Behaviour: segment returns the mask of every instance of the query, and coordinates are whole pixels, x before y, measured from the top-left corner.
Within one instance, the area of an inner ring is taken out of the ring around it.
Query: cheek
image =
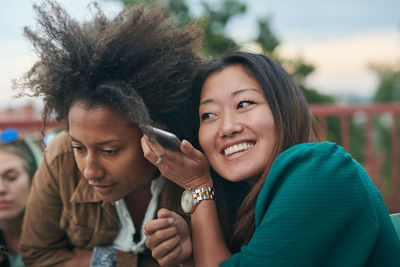
[[[79,170],[83,173],[84,167],[85,169],[84,165],[84,161],[83,157],[81,157],[78,153],[74,152],[74,155],[75,161],[77,165]]]
[[[119,163],[112,166],[110,166],[116,173],[120,173],[121,176],[136,177],[144,178],[152,175],[156,171],[156,167],[149,162],[144,156],[142,150],[137,148],[130,151],[132,152],[126,154],[126,156],[120,158]]]
[[[208,158],[211,156],[210,152],[211,154],[213,144],[213,140],[212,135],[210,129],[208,129],[205,127],[200,126],[199,133],[199,143],[203,151],[206,155],[207,159]]]

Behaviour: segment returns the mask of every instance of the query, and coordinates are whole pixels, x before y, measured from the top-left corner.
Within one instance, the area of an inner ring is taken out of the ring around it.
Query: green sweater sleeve
[[[381,196],[362,167],[338,146],[332,143],[324,142],[297,145],[283,152],[275,161],[257,200],[255,215],[256,229],[250,242],[231,258],[221,264],[221,266],[383,266],[400,266],[400,242],[396,234]]]

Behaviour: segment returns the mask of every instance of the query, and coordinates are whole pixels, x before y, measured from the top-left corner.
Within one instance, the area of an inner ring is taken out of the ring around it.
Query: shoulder
[[[290,177],[304,177],[305,173],[315,177],[320,177],[326,180],[331,180],[332,177],[336,181],[346,179],[346,180],[350,177],[360,177],[369,178],[367,174],[361,165],[355,161],[349,153],[345,152],[343,148],[331,142],[324,142],[320,143],[305,143],[296,145],[282,152],[275,160],[268,175],[268,179],[275,179],[283,174]]]
[[[339,146],[333,143],[327,142],[321,143],[307,143],[294,146],[281,153],[274,162],[258,197],[256,212],[256,220],[260,220],[266,210],[281,209],[285,207],[292,209],[296,207],[300,210],[319,213],[325,210],[334,209],[339,210],[360,207],[370,209],[376,204],[372,204],[378,199],[380,199],[380,194],[361,165],[357,163],[354,159]],[[351,203],[354,205],[347,205]]]
[[[334,164],[338,161],[347,161],[351,162],[352,158],[349,154],[345,152],[343,148],[334,143],[328,142],[324,142],[320,143],[306,143],[295,145],[284,151],[277,157],[273,164],[272,169],[276,170],[282,167],[282,165],[298,165],[299,161],[301,161],[301,166],[306,167],[310,165],[315,165],[317,161],[325,160],[328,158],[330,159],[329,164]]]

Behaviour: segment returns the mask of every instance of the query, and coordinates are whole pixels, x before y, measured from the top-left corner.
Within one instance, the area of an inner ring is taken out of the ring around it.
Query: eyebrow
[[[106,140],[108,141],[100,142],[95,144],[96,146],[100,146],[109,144],[113,142],[117,142],[117,140]],[[75,142],[81,143],[83,142],[81,142],[70,135],[69,134],[70,139]]]
[[[245,89],[240,89],[236,91],[235,91],[230,95],[233,97],[237,95],[239,95],[245,92],[249,91],[253,91],[259,94],[260,94],[260,91],[254,88],[243,88]],[[207,99],[205,100],[201,102],[200,102],[199,106],[209,103],[214,102],[214,100],[212,99]]]

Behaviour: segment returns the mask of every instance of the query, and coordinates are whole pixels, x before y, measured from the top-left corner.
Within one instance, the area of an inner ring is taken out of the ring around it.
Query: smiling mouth
[[[227,156],[250,149],[250,148],[254,147],[254,143],[249,143],[245,142],[247,143],[234,144],[236,145],[230,146],[224,149],[224,155]]]

